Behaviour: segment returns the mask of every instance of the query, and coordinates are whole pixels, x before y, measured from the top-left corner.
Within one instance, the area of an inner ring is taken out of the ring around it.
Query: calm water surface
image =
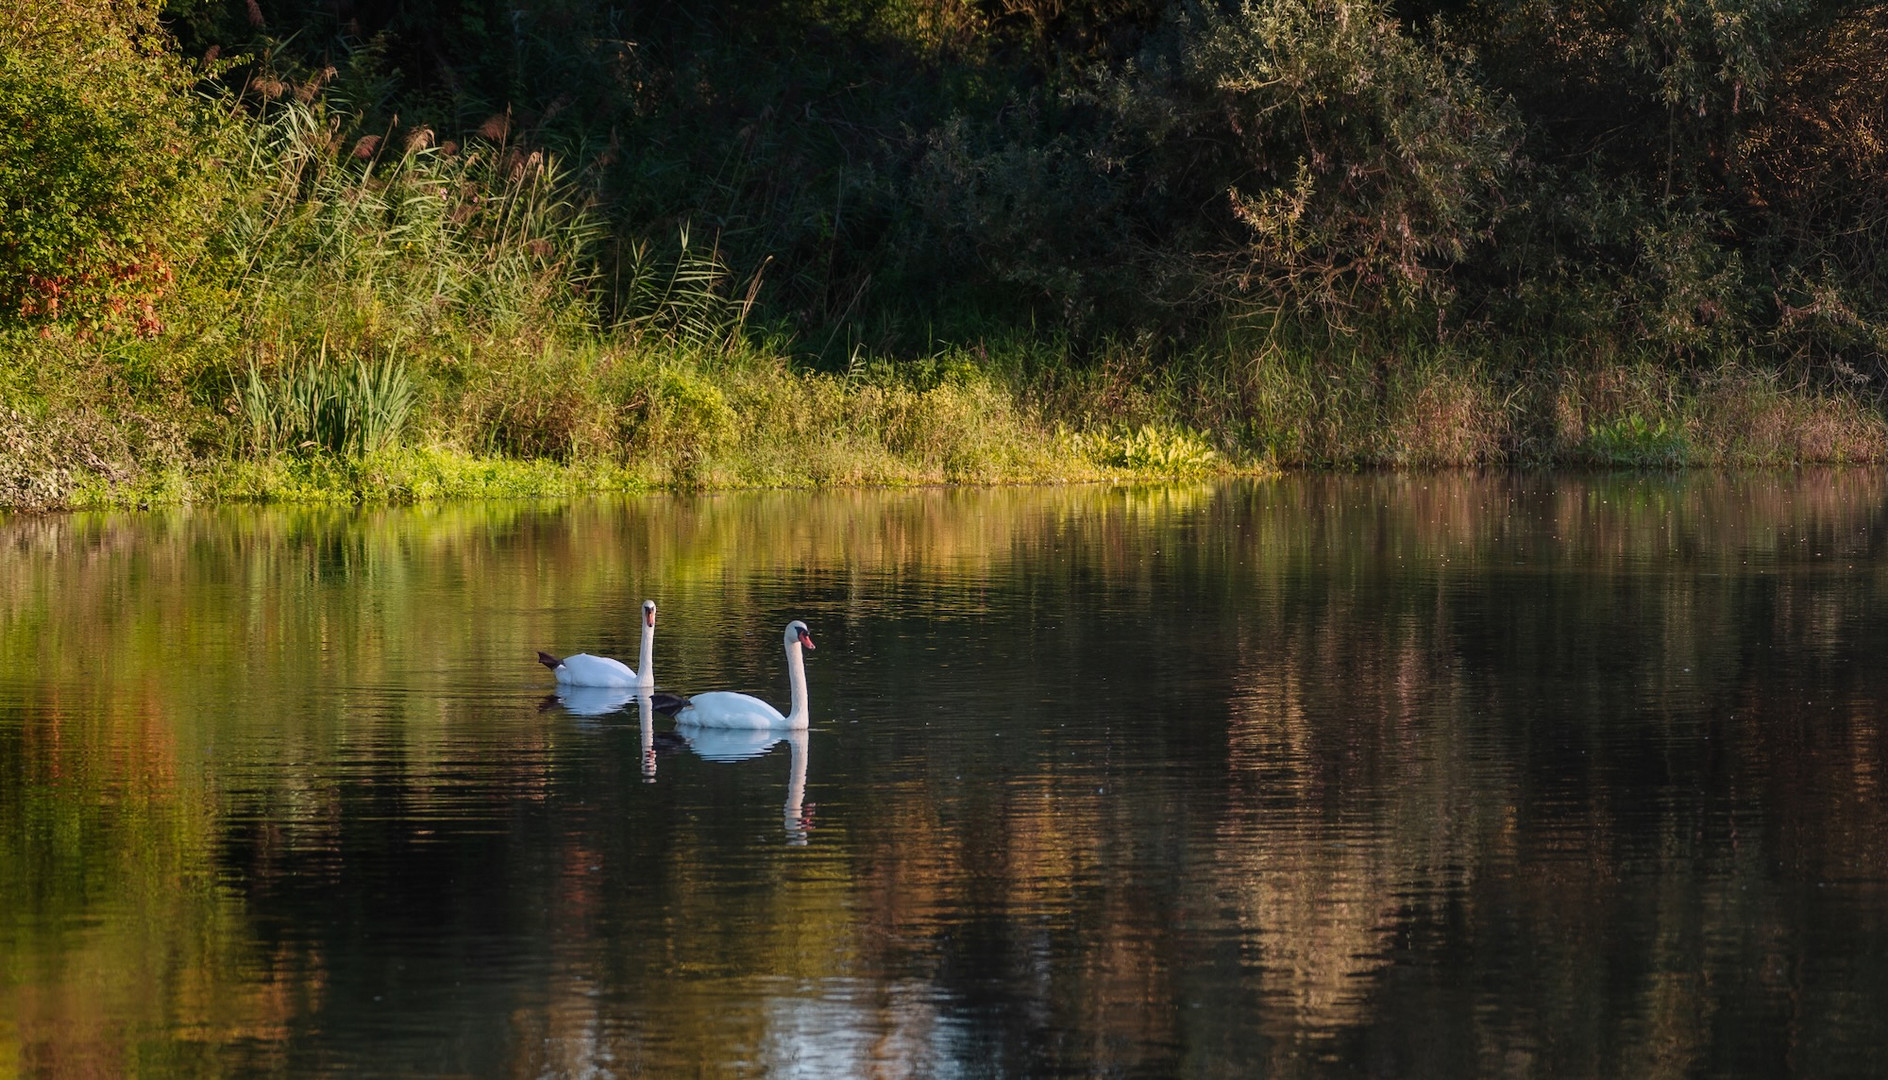
[[[0,1075],[931,1076],[1867,1076],[1888,1073],[1888,478],[1854,472],[1746,477],[1321,477],[1225,486],[762,495],[351,511],[273,509],[0,519]],[[557,697],[533,650],[635,655],[642,598],[658,600],[657,678],[666,688],[744,689],[786,704],[780,628],[796,616],[811,624],[812,731],[803,738],[683,738],[628,697]]]

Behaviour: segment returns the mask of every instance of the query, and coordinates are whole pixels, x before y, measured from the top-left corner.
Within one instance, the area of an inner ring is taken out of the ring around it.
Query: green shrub
[[[205,236],[206,170],[215,143],[207,137],[208,114],[190,87],[195,77],[175,55],[158,23],[157,0],[12,0],[0,16],[0,322],[77,320],[90,326],[154,335],[161,329],[156,303],[176,285],[176,268],[193,254]]]
[[[702,372],[683,362],[668,362],[640,369],[625,377],[619,393],[618,442],[631,458],[667,467],[678,481],[692,484],[704,480],[706,470],[735,443],[739,435],[740,420],[723,391]]]
[[[1351,324],[1363,315],[1446,300],[1453,288],[1448,270],[1481,247],[1504,208],[1501,183],[1513,169],[1521,129],[1510,106],[1479,83],[1466,53],[1410,32],[1385,0],[1250,0],[1238,5],[1179,5],[1134,62],[1070,95],[1074,108],[1033,97],[1014,102],[980,130],[961,117],[934,133],[923,171],[927,200],[1003,279],[1051,294],[1077,315],[1098,304],[1097,282],[1108,282],[1114,307],[1137,308],[1144,323],[1159,317],[1144,301],[1195,306],[1208,296],[1226,306]]]
[[[878,433],[878,440],[917,476],[940,476],[952,482],[985,482],[1031,476],[1042,469],[1048,454],[1037,424],[1019,410],[1010,390],[987,378],[961,372],[927,389],[917,390],[897,385],[868,394],[866,387],[855,390],[851,412]]]

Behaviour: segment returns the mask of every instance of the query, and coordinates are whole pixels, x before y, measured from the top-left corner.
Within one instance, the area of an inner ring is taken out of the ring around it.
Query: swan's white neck
[[[787,641],[785,647],[788,663],[791,692],[791,709],[786,719],[790,728],[805,728],[809,721],[809,706],[802,645],[795,636]]]
[[[643,623],[637,671],[637,684],[639,688],[649,689],[654,687],[653,668],[653,643],[655,631],[653,622],[647,618],[639,615],[639,619]]]

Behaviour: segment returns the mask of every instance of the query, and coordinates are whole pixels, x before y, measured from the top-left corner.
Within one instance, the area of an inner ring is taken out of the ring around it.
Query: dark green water
[[[0,519],[0,1075],[935,1076],[1870,1076],[1888,1070],[1888,477],[1856,472],[1752,477],[1324,477],[1216,487],[753,495],[361,511],[261,510]],[[781,626],[809,622],[813,727],[806,739],[690,747],[613,701],[558,702],[533,649],[635,655],[638,603],[658,600],[657,678],[674,689],[744,688],[785,705]]]

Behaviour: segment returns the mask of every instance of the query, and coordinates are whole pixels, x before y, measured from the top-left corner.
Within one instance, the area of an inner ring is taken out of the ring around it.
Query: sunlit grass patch
[[[1079,459],[1060,454],[1047,428],[1022,410],[1006,387],[977,375],[954,378],[928,388],[774,369],[743,372],[729,380],[729,402],[742,420],[738,442],[727,452],[725,478],[733,483],[772,486],[970,482],[1000,482],[1092,475]]]
[[[1065,438],[1072,451],[1104,467],[1160,476],[1190,476],[1222,470],[1227,464],[1223,456],[1209,444],[1203,434],[1181,427],[1161,428],[1150,423],[1135,429],[1099,430],[1067,434]]]
[[[195,498],[206,501],[311,502],[414,502],[444,499],[552,497],[587,493],[647,490],[647,479],[621,465],[600,461],[570,463],[480,455],[439,447],[397,447],[358,459],[325,454],[247,459],[213,463],[198,472],[190,489]]]
[[[1690,457],[1689,443],[1682,427],[1662,419],[1648,421],[1636,412],[1624,417],[1590,426],[1579,450],[1585,459],[1598,464],[1644,468],[1671,468],[1685,465]]]

